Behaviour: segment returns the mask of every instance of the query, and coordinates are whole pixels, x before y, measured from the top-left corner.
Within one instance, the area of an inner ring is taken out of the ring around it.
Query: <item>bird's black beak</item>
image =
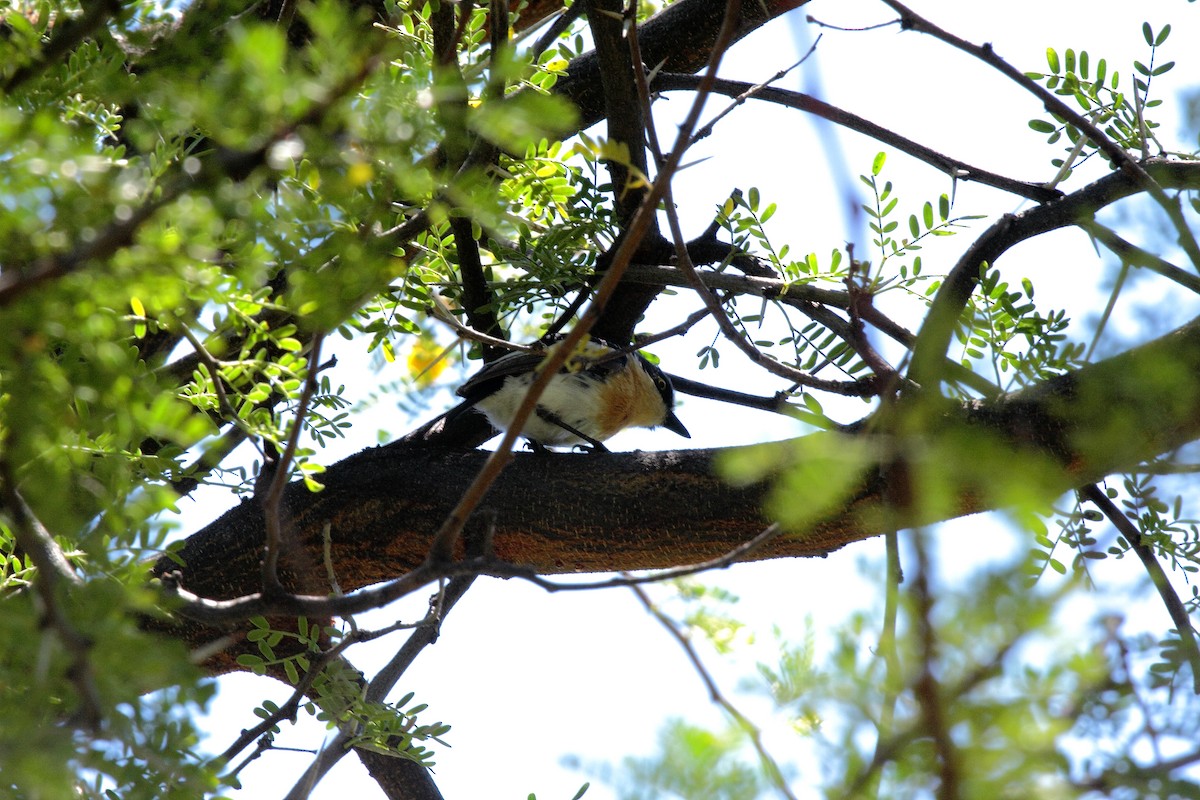
[[[673,411],[670,411],[662,426],[686,438],[691,438],[690,434],[686,428]]]

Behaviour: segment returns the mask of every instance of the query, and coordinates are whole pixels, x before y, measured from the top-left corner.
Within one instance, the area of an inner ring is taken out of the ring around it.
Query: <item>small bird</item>
[[[674,412],[674,393],[669,377],[640,354],[624,352],[598,340],[591,340],[582,345],[548,383],[521,432],[535,451],[544,451],[546,446],[590,445],[593,452],[608,452],[602,442],[627,427],[664,427],[689,439],[690,434]],[[535,376],[535,371],[546,356],[541,352],[512,352],[489,363],[458,389],[457,394],[466,400],[459,409],[473,408],[484,414],[495,428],[507,431]]]

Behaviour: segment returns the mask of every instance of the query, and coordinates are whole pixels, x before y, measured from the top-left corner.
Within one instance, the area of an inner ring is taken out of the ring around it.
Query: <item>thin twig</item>
[[[915,572],[912,589],[915,600],[918,646],[921,662],[920,672],[913,688],[921,711],[921,722],[924,734],[932,739],[938,760],[940,778],[936,792],[937,800],[957,800],[961,795],[960,774],[957,749],[950,733],[942,690],[938,676],[938,659],[937,636],[932,615],[934,599],[930,585],[931,565],[923,530],[913,530],[912,542],[915,556]]]
[[[1046,109],[1070,123],[1089,139],[1124,173],[1129,176],[1164,209],[1176,231],[1179,243],[1196,268],[1200,270],[1200,245],[1183,215],[1179,198],[1170,199],[1163,189],[1135,158],[1109,137],[1089,119],[1068,106],[1061,98],[1036,82],[998,56],[989,44],[976,45],[950,33],[917,14],[897,0],[882,0],[901,15],[901,28],[928,34],[980,60],[998,71],[1038,98]]]
[[[885,662],[885,676],[883,686],[884,701],[881,707],[877,741],[872,763],[884,763],[883,745],[892,738],[895,720],[895,711],[902,686],[902,678],[896,629],[901,584],[903,579],[899,551],[899,533],[892,531],[885,534],[886,550],[885,601],[883,625],[879,639],[878,654]]]
[[[240,417],[229,401],[222,375],[222,363],[210,353],[203,343],[190,329],[188,325],[180,324],[177,330],[180,335],[187,340],[192,347],[201,365],[206,369],[213,384],[218,403],[218,407],[225,418],[233,424],[249,432],[250,428]]]
[[[1191,667],[1194,691],[1200,695],[1200,651],[1192,624],[1186,608],[1171,584],[1156,556],[1152,547],[1148,545],[1137,527],[1116,505],[1097,484],[1089,484],[1080,492],[1102,512],[1124,537],[1141,561],[1166,608],[1179,635],[1181,648]]]
[[[557,13],[558,17],[551,25],[538,39],[530,52],[535,58],[540,55],[567,30],[574,21],[578,19],[587,4],[586,2],[573,2],[570,6]]]
[[[61,18],[56,23],[50,39],[35,59],[15,70],[0,86],[0,93],[10,95],[24,83],[37,77],[60,59],[66,56],[79,44],[96,30],[104,26],[110,18],[120,13],[122,4],[119,0],[96,0],[83,4],[84,14],[75,18]]]
[[[170,481],[169,487],[181,497],[189,495],[218,468],[233,451],[249,438],[247,434],[242,428],[234,427],[224,433],[215,441],[205,444],[200,454],[191,464],[182,470],[183,477],[176,478]]]
[[[278,575],[279,554],[283,546],[281,502],[302,431],[310,402],[316,391],[320,369],[320,354],[324,333],[317,332],[313,337],[310,347],[308,368],[305,382],[297,402],[295,418],[283,451],[280,455],[269,486],[262,498],[266,531],[264,556],[262,567],[263,591],[268,596],[285,592]]]
[[[776,72],[773,76],[762,82],[754,85],[745,91],[733,97],[733,101],[695,133],[692,139],[693,143],[701,140],[710,135],[718,122],[723,119],[748,100],[756,96],[772,84],[781,80],[805,62],[814,52],[821,39],[819,35],[802,58],[792,65]]]
[[[807,283],[705,270],[698,273],[704,284],[709,288],[774,299],[785,299],[810,302],[845,309],[849,304],[849,294],[843,289],[826,289]],[[683,270],[674,267],[643,264],[631,265],[627,273],[626,280],[642,283],[659,283],[676,286],[691,287]]]
[[[443,578],[476,575],[523,579],[547,591],[582,591],[630,586],[673,579],[728,566],[747,557],[780,534],[779,527],[773,524],[748,541],[722,555],[703,562],[651,573],[636,577],[617,577],[581,583],[562,583],[545,579],[531,567],[498,560],[491,557],[471,557],[453,562],[427,561],[409,572],[391,581],[341,596],[313,595],[288,595],[270,598],[258,593],[227,600],[214,600],[201,597],[182,588],[169,573],[159,577],[177,615],[212,625],[241,621],[257,616],[344,617],[381,607]]]
[[[1124,239],[1111,229],[1093,220],[1084,220],[1077,225],[1123,261],[1135,266],[1147,269],[1180,285],[1194,293],[1200,294],[1200,277],[1175,265],[1156,255]]]
[[[457,319],[442,297],[435,292],[431,296],[432,303],[429,310],[434,317],[451,327],[458,335],[462,339],[478,342],[490,348],[502,349],[512,351],[532,351],[537,349],[531,346],[518,344],[488,334],[464,324]]]
[[[854,258],[853,244],[847,246],[849,266],[844,280],[850,300],[848,309],[849,323],[842,335],[843,340],[859,355],[870,370],[879,380],[881,392],[892,394],[899,388],[899,373],[878,351],[871,342],[865,331],[864,316],[866,309],[873,308],[874,295],[869,286],[870,278],[865,267]]]
[[[71,658],[66,674],[78,694],[78,708],[71,721],[91,731],[99,731],[103,719],[102,704],[90,658],[90,651],[94,644],[93,639],[78,630],[63,607],[60,596],[64,588],[82,586],[82,581],[51,534],[37,518],[20,493],[12,466],[7,458],[0,458],[0,494],[17,543],[37,569],[33,582],[39,614],[47,628],[55,634]],[[5,452],[10,445],[11,431],[0,432],[0,452]]]
[[[788,402],[788,392],[781,391],[769,396],[754,395],[704,383],[673,374],[668,374],[675,392],[754,409],[776,413],[786,416],[792,416],[797,407]]]
[[[634,576],[624,573],[619,576],[596,581],[571,583],[551,581],[526,568],[517,567],[502,577],[515,577],[523,579],[549,592],[568,591],[584,591],[623,587],[631,587],[677,579],[708,571],[726,568],[748,557],[766,543],[780,535],[782,529],[776,524],[772,524],[750,540],[720,556],[703,562],[649,573],[639,576]],[[491,574],[499,576],[494,570]]]
[[[296,685],[290,697],[273,712],[265,717],[256,725],[243,731],[215,760],[227,764],[239,753],[260,737],[269,732],[282,721],[295,721],[301,706],[311,689],[313,684],[325,668],[341,655],[347,648],[364,640],[352,634],[344,637],[332,647],[320,653],[311,661],[311,665]]]
[[[657,619],[684,651],[696,673],[704,684],[712,702],[720,706],[749,738],[770,780],[780,795],[791,800],[796,800],[778,764],[767,750],[762,740],[761,732],[722,692],[706,668],[689,639],[670,618],[654,605],[646,593],[638,586],[631,586],[631,589],[648,612]]]
[[[416,628],[391,660],[365,687],[363,702],[380,703],[411,664],[422,651],[437,640],[442,619],[473,583],[475,576],[468,575],[453,579],[440,591],[427,616],[429,623]],[[304,800],[311,790],[351,749],[355,738],[361,734],[357,726],[342,726],[332,741],[327,742],[287,795],[284,800]]]
[[[1041,184],[1019,181],[972,165],[941,153],[859,116],[801,92],[773,87],[765,87],[748,96],[753,99],[803,111],[859,133],[926,163],[954,179],[976,182],[1040,202],[1045,202],[1061,196],[1061,192]],[[700,85],[698,76],[672,73],[659,73],[651,84],[651,89],[656,92],[679,91],[693,91]],[[722,79],[716,79],[711,86],[713,92],[733,97],[741,96],[754,89],[754,85],[747,82]]]
[[[709,316],[708,308],[701,308],[687,316],[684,320],[670,328],[651,334],[643,335],[639,334],[636,338],[636,344],[639,349],[645,348],[655,343],[686,334],[691,329]]]

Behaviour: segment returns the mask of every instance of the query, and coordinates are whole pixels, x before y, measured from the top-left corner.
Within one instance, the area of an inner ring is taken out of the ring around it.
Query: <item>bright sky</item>
[[[447,800],[469,798],[567,800],[590,775],[561,765],[567,755],[595,765],[653,753],[658,730],[670,715],[716,725],[720,719],[682,653],[627,591],[547,594],[520,582],[481,579],[448,618],[440,641],[422,655],[393,695],[412,691],[430,707],[423,720],[439,719],[455,726],[438,752],[435,778]],[[778,84],[802,89],[966,162],[1026,180],[1049,180],[1054,152],[1025,122],[1040,113],[1038,103],[1001,77],[937,41],[892,27],[866,32],[825,31],[815,57]],[[702,230],[730,189],[755,186],[781,209],[767,228],[775,242],[828,259],[829,251],[855,240],[859,258],[870,252],[860,219],[849,219],[840,186],[864,190],[859,180],[881,146],[854,133],[837,132],[839,154],[827,150],[804,114],[753,101],[721,122],[716,135],[698,146],[689,160],[710,157],[679,176],[674,192],[690,236]],[[974,42],[990,41],[998,54],[1023,70],[1045,70],[1045,47],[1085,49],[1119,71],[1127,87],[1134,59],[1147,58],[1140,23],[1175,26],[1164,55],[1186,65],[1155,80],[1155,94],[1167,101],[1160,115],[1168,135],[1175,130],[1172,104],[1198,66],[1188,61],[1200,52],[1200,22],[1195,5],[1176,0],[1105,4],[1103,15],[1089,2],[913,0],[912,7],[944,28]],[[765,634],[773,623],[799,638],[806,617],[820,630],[834,626],[855,608],[875,602],[874,589],[857,574],[860,560],[880,561],[884,543],[877,538],[822,559],[746,564],[708,578],[743,597],[735,613]],[[839,26],[863,27],[895,18],[884,5],[866,0],[817,0],[741,42],[727,57],[722,76],[757,82],[794,63],[818,30],[804,23],[806,14]],[[678,412],[695,437],[687,443],[666,431],[621,435],[613,449],[723,446],[793,436],[802,429],[777,417],[687,398]],[[1052,236],[1045,247],[1021,247],[1000,264],[1012,282],[1027,274],[1042,294],[1062,289],[1058,307],[1097,308],[1095,297],[1079,293],[1071,265],[1092,255],[1081,233]],[[247,676],[229,676],[207,722],[212,750],[219,751],[255,720],[249,710],[263,698],[286,699],[287,687]],[[1012,536],[997,536],[997,522],[975,518],[942,527],[942,563],[999,563],[1025,547]],[[654,348],[670,370],[729,387],[759,380],[727,346],[720,371],[696,372],[693,355],[712,332]],[[271,753],[244,771],[243,800],[281,796],[311,759],[306,753]],[[948,178],[892,152],[884,176],[894,182],[906,216],[951,187]],[[311,795],[324,800],[367,799],[382,795],[351,755]],[[322,454],[327,463],[375,443],[378,427],[399,435],[414,424],[392,409],[377,406],[338,449]],[[969,182],[958,186],[955,213],[992,215],[1018,209],[1020,200]],[[923,252],[927,271],[944,272],[986,220],[968,232],[940,240]],[[361,386],[363,394],[395,377],[349,366],[364,362],[344,347],[335,381]],[[668,143],[690,96],[676,92],[658,103],[661,139]],[[389,657],[402,639],[352,649],[352,661],[369,674]],[[360,618],[366,628],[421,616],[427,598]],[[313,723],[284,731],[277,744],[310,749],[320,746],[324,732]],[[708,666],[731,692],[740,674],[708,653]],[[768,742],[778,760],[793,759],[794,741],[774,732]],[[861,415],[863,406],[829,403],[825,409],[844,422]],[[185,507],[184,530],[195,530],[209,515]],[[612,800],[612,791],[594,779],[588,800]],[[687,297],[666,308],[687,311],[698,305]],[[807,782],[800,778],[795,791],[808,798]],[[1192,150],[1196,141],[1166,144]],[[710,114],[725,103],[714,97]],[[1147,622],[1165,631],[1166,621]]]

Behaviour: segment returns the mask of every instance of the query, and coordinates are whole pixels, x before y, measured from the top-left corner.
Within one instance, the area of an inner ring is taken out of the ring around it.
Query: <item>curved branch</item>
[[[1181,645],[1193,673],[1193,689],[1200,695],[1200,648],[1197,644],[1195,631],[1186,607],[1170,583],[1152,547],[1142,535],[1137,525],[1126,516],[1099,486],[1091,484],[1082,489],[1082,494],[1104,514],[1129,544],[1144,566],[1174,624],[1180,638]]]
[[[908,375],[918,386],[933,387],[940,381],[942,364],[956,324],[980,280],[980,265],[991,264],[1014,245],[1050,231],[1091,220],[1097,211],[1113,203],[1142,191],[1141,181],[1125,172],[1114,172],[1075,192],[1056,200],[1014,215],[1005,215],[978,238],[960,259],[943,283],[918,334]],[[1144,163],[1144,169],[1158,185],[1176,189],[1200,189],[1200,163],[1155,159]]]
[[[1016,180],[979,168],[945,155],[863,118],[800,92],[772,87],[758,87],[746,82],[719,79],[713,83],[711,91],[731,97],[740,97],[752,91],[751,98],[780,105],[809,113],[867,136],[892,147],[930,165],[954,179],[976,182],[996,188],[1039,202],[1045,202],[1061,196],[1062,192],[1042,185]],[[654,91],[692,91],[699,87],[699,76],[668,73],[659,73],[651,84]]]
[[[754,276],[743,276],[723,272],[699,271],[698,275],[706,286],[735,294],[751,295],[775,300],[794,307],[839,335],[849,323],[840,319],[835,324],[833,312],[827,307],[848,309],[850,304],[849,293],[844,290],[823,289],[812,285]],[[629,266],[624,276],[625,281],[691,288],[691,284],[682,272],[672,267],[642,264]],[[870,304],[862,304],[860,308],[861,320],[869,324],[896,342],[911,350],[917,337]],[[993,383],[955,361],[946,358],[943,365],[947,378],[968,387],[986,397],[993,397],[999,392]]]

